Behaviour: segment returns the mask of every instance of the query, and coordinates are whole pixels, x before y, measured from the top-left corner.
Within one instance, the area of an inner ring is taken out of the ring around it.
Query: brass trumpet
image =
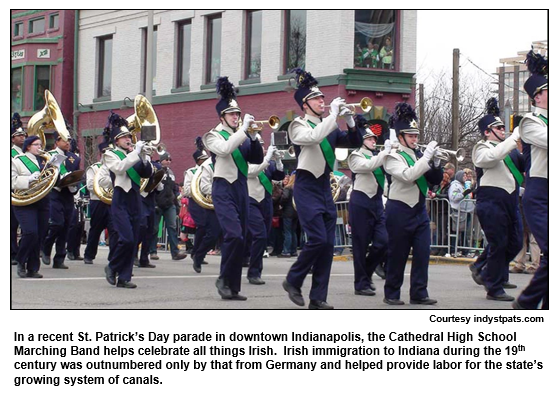
[[[444,161],[449,161],[453,157],[455,157],[457,162],[462,162],[465,158],[465,152],[463,148],[460,148],[456,151],[449,150],[440,148],[441,147],[436,147],[434,157]],[[421,144],[416,145],[424,151],[427,147],[427,145]]]
[[[257,124],[253,124],[250,128],[249,126],[249,130],[251,129],[254,131],[261,131],[266,123],[270,128],[274,130],[278,129],[280,124],[280,120],[278,116],[272,115],[268,120],[260,121],[253,121],[253,123],[259,123]]]
[[[360,108],[363,112],[363,113],[367,113],[372,109],[373,105],[373,101],[369,97],[365,97],[358,103],[346,103],[340,106],[340,112],[342,108],[347,108],[351,111],[350,115],[355,115],[356,111],[356,110]],[[324,107],[330,107],[332,106],[328,105]]]

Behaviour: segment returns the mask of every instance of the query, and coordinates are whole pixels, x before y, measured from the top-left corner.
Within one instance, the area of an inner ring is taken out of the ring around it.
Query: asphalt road
[[[41,279],[22,279],[16,276],[16,267],[12,265],[12,291],[11,304],[13,309],[299,309],[288,298],[281,285],[294,258],[279,259],[275,257],[265,259],[263,277],[267,284],[260,286],[252,285],[243,277],[241,293],[248,297],[247,301],[222,301],[214,285],[219,273],[219,256],[208,256],[201,275],[193,272],[191,258],[180,261],[173,261],[169,253],[159,252],[160,260],[152,262],[158,266],[153,269],[135,268],[133,282],[139,286],[135,289],[127,289],[110,286],[105,279],[103,270],[108,252],[107,247],[100,247],[98,256],[93,265],[86,265],[81,261],[66,261],[69,270],[58,270],[42,264],[40,272],[45,276]],[[373,297],[355,296],[353,289],[353,265],[351,261],[334,261],[330,280],[328,302],[338,309],[502,309],[511,310],[511,302],[486,301],[484,288],[473,283],[467,265],[462,263],[431,264],[429,271],[429,296],[438,300],[438,304],[434,306],[409,305],[409,272],[411,264],[407,266],[401,299],[407,303],[403,306],[389,306],[383,303],[383,281],[375,275],[373,280],[377,288],[377,295]],[[509,280],[519,288],[506,290],[513,296],[518,296],[520,292],[529,282],[532,276],[524,274],[511,274]],[[303,294],[307,303],[311,280],[309,276],[303,287]],[[242,271],[246,277],[246,268]]]

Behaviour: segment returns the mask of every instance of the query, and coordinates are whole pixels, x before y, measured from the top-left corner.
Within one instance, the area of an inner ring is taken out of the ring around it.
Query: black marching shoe
[[[202,269],[201,270],[201,265],[197,265],[195,261],[193,264],[193,268],[196,273],[201,273]]]
[[[419,299],[410,299],[410,304],[430,305],[433,305],[437,303],[437,300],[426,297],[427,298]]]
[[[67,253],[67,258],[70,260],[83,260],[84,258],[78,255],[79,256],[76,256],[72,253]]]
[[[517,288],[517,285],[515,284],[513,284],[509,282],[505,282],[503,285],[503,288],[508,289],[513,289]]]
[[[68,269],[68,266],[63,263],[59,263],[61,264],[53,264],[53,268],[56,269]]]
[[[355,295],[368,296],[374,296],[376,295],[375,291],[371,288],[366,288],[368,289],[359,290],[355,290],[354,293]]]
[[[181,260],[186,258],[187,256],[186,252],[180,251],[178,253],[173,256],[172,255],[172,260]]]
[[[140,268],[154,268],[157,266],[155,265],[154,265],[148,262],[140,262],[138,266]]]
[[[50,256],[45,255],[43,251],[41,249],[40,253],[40,257],[43,263],[43,264],[48,265],[51,263]]]
[[[325,310],[331,310],[335,308],[326,302],[319,300],[310,300],[309,304],[308,309]]]
[[[84,264],[93,264],[93,260],[88,258],[84,258]]]
[[[111,269],[109,265],[108,265],[104,268],[106,279],[110,285],[115,285],[116,283],[116,273]]]
[[[22,263],[18,263],[17,272],[17,273],[20,278],[26,278],[27,276],[27,271],[26,273],[25,265]]]
[[[117,287],[130,289],[137,288],[137,285],[133,283],[130,281],[118,280],[117,284],[116,285]]]
[[[380,265],[375,268],[375,272],[380,278],[384,280],[386,277],[386,273],[384,268]]]
[[[284,280],[282,285],[285,291],[288,292],[289,299],[294,303],[299,306],[303,307],[305,304],[304,300],[301,293],[301,290],[297,288],[292,285],[286,280]]]
[[[405,304],[402,300],[398,299],[391,299],[385,298],[384,297],[383,302],[389,305],[403,305]]]
[[[247,297],[242,295],[238,293],[232,293],[232,296],[229,300],[246,301],[247,299]]]
[[[201,262],[201,265],[208,265],[208,262],[204,260]]]
[[[259,277],[248,277],[248,280],[250,284],[257,285],[263,285],[266,283]]]
[[[37,272],[33,272],[29,271],[28,270],[26,278],[43,278],[43,275]]]
[[[501,294],[492,296],[492,295],[487,294],[486,297],[487,300],[504,301],[514,301],[515,299],[514,297],[504,293]]]
[[[18,263],[15,259],[11,259],[11,265],[18,265]]]
[[[231,290],[225,283],[224,279],[219,279],[219,277],[216,281],[216,287],[218,291],[218,293],[221,297],[223,299],[232,299],[233,295]]]

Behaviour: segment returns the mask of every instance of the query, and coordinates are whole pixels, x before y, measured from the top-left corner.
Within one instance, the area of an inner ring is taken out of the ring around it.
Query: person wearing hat
[[[13,114],[11,124],[11,139],[12,143],[11,152],[11,157],[13,158],[18,155],[23,153],[22,149],[27,133],[24,131],[20,116],[17,112]],[[10,233],[10,243],[11,265],[17,265],[17,261],[15,258],[18,252],[17,233],[19,223],[14,213],[13,206],[11,206]]]
[[[113,194],[111,208],[113,227],[117,234],[118,241],[114,245],[111,238],[111,248],[112,254],[108,264],[105,268],[105,276],[110,285],[115,285],[122,288],[134,288],[138,286],[131,281],[134,259],[138,242],[141,216],[141,201],[140,190],[141,178],[149,178],[152,173],[152,167],[144,148],[145,142],[139,141],[133,146],[127,121],[119,115],[111,112],[106,128],[111,130],[110,135],[114,148],[106,150],[103,155],[102,162],[109,170],[113,185]]]
[[[68,269],[68,266],[64,264],[66,253],[66,245],[72,217],[75,209],[74,202],[74,195],[77,191],[77,187],[54,187],[50,199],[50,210],[49,229],[42,248],[41,258],[45,265],[50,265],[53,245],[55,246],[55,253],[52,267],[56,269]],[[54,149],[48,152],[52,155],[57,155],[66,156],[65,160],[60,166],[60,178],[67,176],[73,171],[79,170],[81,159],[74,153],[70,151],[71,143],[70,139],[64,140],[57,131],[53,132],[54,142]]]
[[[504,285],[508,282],[508,264],[515,257],[522,247],[522,224],[519,208],[519,188],[523,181],[523,159],[518,151],[516,142],[519,138],[519,131],[517,127],[507,139],[505,135],[505,127],[499,116],[500,112],[496,98],[491,98],[487,103],[487,113],[478,123],[478,127],[483,137],[474,147],[472,153],[472,161],[476,168],[478,184],[476,199],[476,213],[487,240],[487,251],[484,268],[479,273],[479,277],[484,285],[487,292],[486,299],[500,301],[513,301],[514,297],[507,294],[504,289]]]
[[[158,261],[157,248],[158,232],[162,216],[165,223],[163,229],[167,231],[167,237],[171,254],[173,260],[181,260],[186,258],[186,252],[178,249],[177,212],[180,208],[180,204],[178,198],[178,186],[175,181],[175,176],[170,167],[172,160],[170,153],[166,152],[159,155],[159,164],[165,173],[155,194],[155,209],[154,224],[152,228],[150,251],[150,259]]]
[[[524,84],[524,88],[530,97],[535,108],[534,112],[525,115],[520,124],[519,131],[522,142],[522,148],[526,161],[526,183],[523,198],[523,205],[526,221],[540,248],[543,255],[540,260],[540,264],[527,288],[526,287],[512,306],[518,309],[536,309],[541,301],[543,309],[549,309],[549,269],[548,265],[549,253],[548,241],[549,219],[548,201],[549,197],[548,174],[548,60],[540,55],[530,51],[527,56],[526,64],[532,74]]]
[[[273,189],[272,180],[282,181],[285,176],[283,164],[280,157],[274,155],[277,150],[276,146],[269,146],[263,161],[261,164],[249,164],[248,171],[249,215],[248,221],[249,235],[244,249],[249,252],[249,264],[247,272],[247,278],[250,284],[257,285],[261,285],[265,284],[261,277],[263,269],[263,257],[267,244],[272,221],[273,209],[272,193]],[[262,138],[260,143],[264,144]]]
[[[90,218],[90,227],[87,239],[86,246],[84,253],[84,264],[92,264],[97,254],[100,236],[105,229],[108,229],[109,235],[109,245],[111,245],[108,259],[110,260],[112,255],[111,253],[113,249],[112,245],[117,243],[116,233],[114,230],[110,211],[111,206],[101,201],[94,191],[93,187],[95,175],[100,172],[99,176],[105,173],[105,178],[110,182],[110,175],[107,167],[100,162],[96,162],[87,168],[86,175],[86,185],[90,195],[90,202],[89,206]],[[105,150],[109,148],[108,140],[99,144],[98,147],[101,159]]]
[[[49,194],[41,199],[31,204],[23,206],[12,206],[15,215],[21,227],[21,237],[18,251],[15,257],[17,264],[17,275],[22,278],[43,278],[39,272],[40,266],[40,261],[39,257],[40,247],[48,229],[49,213]],[[46,163],[40,152],[42,147],[41,139],[36,135],[25,138],[22,148],[23,154],[19,154],[12,158],[11,167],[11,182],[13,190],[25,190],[30,188],[31,183],[37,180]]]
[[[88,191],[81,180],[78,184],[73,187],[79,191],[74,194],[74,207],[70,226],[68,230],[67,245],[66,244],[67,254],[67,259],[72,260],[81,261],[85,259],[81,255],[81,244],[85,226],[85,198],[88,198]],[[72,138],[70,146],[70,152],[75,154],[81,161],[80,152],[76,140]],[[72,127],[67,124],[67,128],[71,131]]]
[[[224,235],[221,251],[221,262],[219,278],[215,281],[218,292],[222,299],[235,300],[246,300],[245,296],[239,294],[241,287],[243,249],[247,233],[248,213],[248,190],[247,185],[248,163],[260,164],[263,159],[263,152],[255,132],[248,132],[255,119],[249,114],[245,114],[242,125],[239,124],[241,110],[237,104],[235,89],[227,77],[220,77],[217,82],[217,90],[221,97],[215,108],[221,123],[203,136],[203,143],[210,152],[215,166],[214,180],[212,187],[212,197],[216,215]]]
[[[440,184],[443,177],[443,170],[440,166],[440,160],[435,156],[437,141],[430,142],[423,153],[418,149],[418,139],[419,133],[416,113],[408,103],[398,103],[390,120],[391,128],[394,128],[400,145],[398,151],[393,151],[387,156],[384,167],[387,174],[391,175],[391,183],[385,210],[387,231],[389,239],[386,269],[386,280],[384,288],[384,303],[391,305],[403,305],[404,303],[400,298],[406,264],[410,250],[413,246],[413,257],[410,281],[410,304],[436,305],[437,300],[430,298],[427,291],[430,250],[430,221],[426,208],[426,197],[430,185]]]
[[[359,116],[357,122],[358,126],[364,127],[363,143],[362,147],[352,152],[348,160],[349,167],[353,174],[353,189],[349,203],[349,220],[352,230],[352,237],[354,276],[354,291],[355,295],[370,296],[375,296],[375,288],[372,280],[372,276],[378,264],[386,258],[388,241],[382,197],[386,179],[382,168],[392,146],[390,139],[386,139],[383,150],[379,152],[376,143],[382,130],[377,127],[367,127],[365,117]]]
[[[338,97],[331,102],[329,115],[325,116],[324,94],[318,89],[318,83],[310,73],[296,68],[297,88],[294,97],[305,116],[294,119],[289,125],[288,132],[297,157],[297,179],[292,193],[297,209],[299,221],[308,238],[296,261],[291,267],[283,283],[283,287],[292,302],[299,306],[304,306],[305,302],[301,292],[301,288],[306,277],[312,268],[312,282],[309,298],[309,309],[334,309],[327,303],[328,287],[333,256],[337,215],[331,192],[330,177],[335,165],[335,147],[360,147],[363,143],[361,133],[357,131],[353,117],[349,108],[343,106],[345,101]],[[346,123],[350,131],[340,131],[337,121],[341,117]]]

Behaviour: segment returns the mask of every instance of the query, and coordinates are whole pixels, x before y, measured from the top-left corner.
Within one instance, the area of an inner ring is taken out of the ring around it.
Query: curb
[[[466,265],[476,260],[476,258],[469,258],[459,257],[455,258],[451,257],[435,256],[431,256],[429,260],[430,264],[457,264]],[[343,262],[354,261],[351,255],[346,256],[342,255],[343,256],[334,256],[332,261],[339,262]],[[411,256],[407,261],[411,262]]]

